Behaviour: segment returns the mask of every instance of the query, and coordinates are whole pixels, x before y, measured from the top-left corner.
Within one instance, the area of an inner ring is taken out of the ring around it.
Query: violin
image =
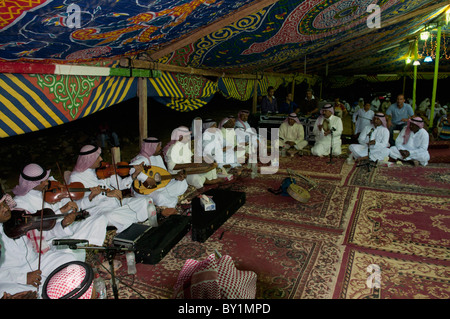
[[[65,198],[69,198],[72,200],[79,200],[83,198],[85,192],[90,191],[90,189],[85,187],[81,182],[74,182],[70,184],[66,185],[61,183],[57,181],[49,181],[48,189],[44,192],[44,201],[51,204],[55,204]]]
[[[126,177],[130,174],[130,170],[135,165],[129,165],[129,163],[127,162],[118,162],[115,166],[109,163],[103,162],[101,162],[100,167],[96,168],[96,172],[97,176],[99,179],[103,179],[111,177],[111,176],[116,174],[122,177]],[[144,165],[145,170],[146,169],[150,168],[150,166]]]
[[[18,209],[11,210],[11,218],[7,222],[3,223],[3,228],[5,233],[9,238],[16,239],[26,234],[30,230],[36,229],[41,231],[45,231],[53,229],[56,224],[56,219],[65,217],[65,214],[55,214],[52,209],[48,208],[44,208],[44,209],[31,214],[24,210]],[[77,214],[76,221],[84,219],[89,216],[89,212],[84,210],[80,210]],[[41,220],[42,222],[42,230],[41,227]],[[41,215],[43,216],[41,219]]]

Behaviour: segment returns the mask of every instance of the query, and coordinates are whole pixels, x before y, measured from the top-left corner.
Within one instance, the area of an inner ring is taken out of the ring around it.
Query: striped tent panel
[[[258,82],[258,94],[259,96],[263,96],[267,95],[267,91],[268,87],[272,86],[276,90],[277,90],[279,86],[283,84],[284,81],[283,78],[274,76],[263,76]]]
[[[29,76],[25,75],[5,74],[0,74],[0,137],[4,137],[22,134],[62,124],[67,122],[67,117],[60,109],[56,107],[40,88],[37,88],[29,82]]]
[[[137,82],[136,78],[116,77],[98,77],[90,76],[58,75],[49,74],[43,75],[32,74],[28,75],[12,74],[0,74],[0,137],[5,137],[23,134],[63,124],[91,114],[136,96],[137,90]]]
[[[90,99],[87,102],[85,107],[80,114],[80,118],[99,111],[132,98],[137,96],[137,78],[118,77],[111,76],[107,77],[102,77],[98,86],[92,91]]]
[[[248,100],[253,96],[254,86],[255,80],[247,79],[222,78],[221,78],[218,81],[218,89],[222,92],[225,97],[232,98],[242,101]]]
[[[174,110],[182,112],[187,112],[196,110],[206,105],[212,98],[212,96],[208,98],[198,99],[173,98],[169,97],[153,97],[156,101]]]
[[[207,104],[218,90],[218,84],[203,77],[195,75],[185,74],[179,73],[161,72],[161,76],[157,78],[148,78],[147,95],[153,98],[164,105],[172,109],[183,112],[193,111],[202,107]]]

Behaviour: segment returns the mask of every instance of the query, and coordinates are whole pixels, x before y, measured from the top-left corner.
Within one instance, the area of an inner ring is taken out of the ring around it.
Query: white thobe
[[[107,220],[102,215],[92,216],[91,215],[83,220],[73,222],[72,224],[64,228],[62,233],[55,234],[52,230],[43,232],[44,238],[51,247],[51,239],[57,239],[69,238],[76,239],[85,239],[89,241],[89,244],[101,246],[104,242],[106,235]],[[14,199],[18,208],[24,209],[31,213],[35,213],[42,208],[43,199],[42,192],[35,190],[30,190],[28,193],[22,196],[15,196]],[[60,208],[70,201],[70,198],[66,198],[55,204],[51,204],[44,202],[44,208],[50,208],[56,214],[61,214]],[[57,225],[60,224],[60,220],[58,220]]]
[[[291,146],[285,142],[295,142],[294,149],[301,150],[309,144],[304,138],[304,130],[303,125],[299,123],[294,123],[291,127],[288,122],[284,122],[280,125],[279,132],[279,146],[283,148],[289,149]]]
[[[139,198],[143,198],[150,197],[153,201],[154,205],[159,206],[163,206],[167,207],[172,208],[176,207],[178,200],[178,196],[182,195],[188,189],[188,185],[186,180],[179,181],[175,179],[171,179],[169,183],[164,187],[154,191],[147,195],[137,193],[132,188],[133,196]],[[154,156],[150,156],[150,161],[146,156],[138,155],[133,162],[130,163],[130,165],[137,165],[144,162],[144,165],[155,166],[167,170],[167,169],[161,156],[160,155]],[[144,182],[148,177],[147,175],[141,172],[136,178],[142,182]],[[134,169],[130,169],[130,174],[134,173]]]
[[[234,129],[230,128],[221,128],[222,139],[223,143],[222,146],[225,150],[223,152],[223,164],[219,164],[219,167],[222,167],[224,165],[230,165],[232,168],[241,166],[238,160],[237,153],[234,148],[237,146],[237,139],[236,134]]]
[[[353,115],[353,121],[355,124],[355,135],[361,132],[364,127],[370,125],[372,120],[374,116],[374,111],[369,109],[368,111],[365,111],[364,108],[359,108]]]
[[[381,125],[375,128],[373,124],[368,125],[361,132],[358,139],[359,144],[352,144],[349,146],[349,150],[355,158],[365,157],[369,155],[369,159],[373,161],[382,161],[389,156],[389,130],[385,127]],[[370,141],[375,140],[375,144],[368,147],[369,139],[370,134]],[[370,155],[368,154],[370,149]]]
[[[403,145],[403,141],[407,126],[405,126],[400,133],[397,138],[395,142],[396,145],[391,147],[389,156],[394,159],[398,159],[406,161],[415,160],[419,161],[422,166],[426,166],[430,158],[428,150],[429,140],[429,135],[427,131],[422,128],[417,131],[417,133],[410,132],[410,136],[407,143]],[[401,150],[407,150],[410,154],[407,158],[403,158],[399,151]]]
[[[187,164],[192,163],[192,153],[189,144],[178,141],[170,146],[167,151],[165,159],[169,173],[173,174],[177,174],[180,170],[174,170],[175,164]],[[187,183],[197,188],[202,188],[206,180],[212,180],[217,178],[216,168],[205,173],[195,174],[187,174],[186,179]]]
[[[33,248],[26,235],[14,240],[6,236],[1,224],[0,229],[1,255],[0,264],[0,296],[3,296],[4,292],[12,294],[29,290],[36,291],[36,288],[27,284],[27,273],[38,270],[39,264],[39,254]],[[41,255],[40,268],[41,272],[41,282],[38,293],[41,297],[42,288],[46,279],[50,273],[62,264],[72,261],[79,260],[71,250],[58,250],[54,247],[48,251]],[[57,235],[59,231],[61,235],[65,233],[60,223],[57,223],[52,231]]]
[[[120,202],[117,198],[111,197],[101,193],[94,197],[92,201],[89,200],[89,192],[86,192],[84,198],[77,202],[79,207],[88,211],[92,215],[101,214],[105,216],[108,221],[108,225],[116,227],[118,233],[122,232],[132,224],[150,219],[150,226],[157,226],[156,218],[156,211],[153,203],[144,198],[138,198],[134,197],[122,199],[122,207]],[[82,172],[73,171],[70,176],[69,183],[80,182],[87,188],[99,186],[103,186],[107,189],[126,189],[131,187],[132,177],[121,178],[117,175],[118,185],[116,181],[116,174],[106,179],[98,179],[94,168],[90,168]]]
[[[343,130],[343,126],[341,118],[331,115],[329,119],[330,124],[329,125],[330,128],[334,128],[335,130],[333,134],[329,134],[325,137],[323,127],[320,131],[317,126],[324,123],[320,123],[320,118],[315,122],[313,130],[313,134],[315,135],[315,143],[311,150],[311,154],[317,156],[325,156],[330,154],[331,141],[333,143],[332,147],[333,151],[332,155],[336,155],[336,156],[341,154],[341,146],[342,142],[341,139],[341,135]]]

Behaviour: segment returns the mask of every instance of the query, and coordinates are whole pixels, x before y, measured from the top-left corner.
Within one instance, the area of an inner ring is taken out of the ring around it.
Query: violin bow
[[[116,182],[117,184],[117,189],[120,190],[118,181],[116,165],[115,161],[113,148],[111,148],[111,157],[114,170]],[[120,200],[120,205],[122,208],[122,200],[120,197],[119,202]]]
[[[37,270],[39,271],[41,267],[42,243],[43,233],[42,235],[43,225],[43,218],[45,199],[45,191],[46,191],[48,187],[48,183],[47,186],[43,188],[42,193],[42,198],[43,196],[42,203],[41,216],[40,221],[39,238],[39,242],[38,251],[39,249],[38,258],[38,268]],[[39,285],[37,285],[37,291],[39,291]]]
[[[74,201],[71,195],[67,184],[65,180],[64,175],[63,175],[60,167],[57,161],[56,164],[58,168],[58,169],[63,181],[63,183],[65,187],[69,197],[72,202]]]

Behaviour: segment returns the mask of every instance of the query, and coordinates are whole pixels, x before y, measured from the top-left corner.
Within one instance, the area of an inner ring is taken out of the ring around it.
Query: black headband
[[[19,174],[26,180],[31,181],[37,181],[42,179],[46,176],[47,172],[44,168],[43,171],[39,176],[29,176],[24,174],[23,171]]]
[[[158,143],[162,142],[160,140],[156,138],[154,139],[149,139],[147,138],[142,140],[146,143]]]
[[[96,152],[99,148],[98,146],[91,145],[94,147],[92,150],[82,152],[81,150],[79,153],[79,155],[88,155]]]

